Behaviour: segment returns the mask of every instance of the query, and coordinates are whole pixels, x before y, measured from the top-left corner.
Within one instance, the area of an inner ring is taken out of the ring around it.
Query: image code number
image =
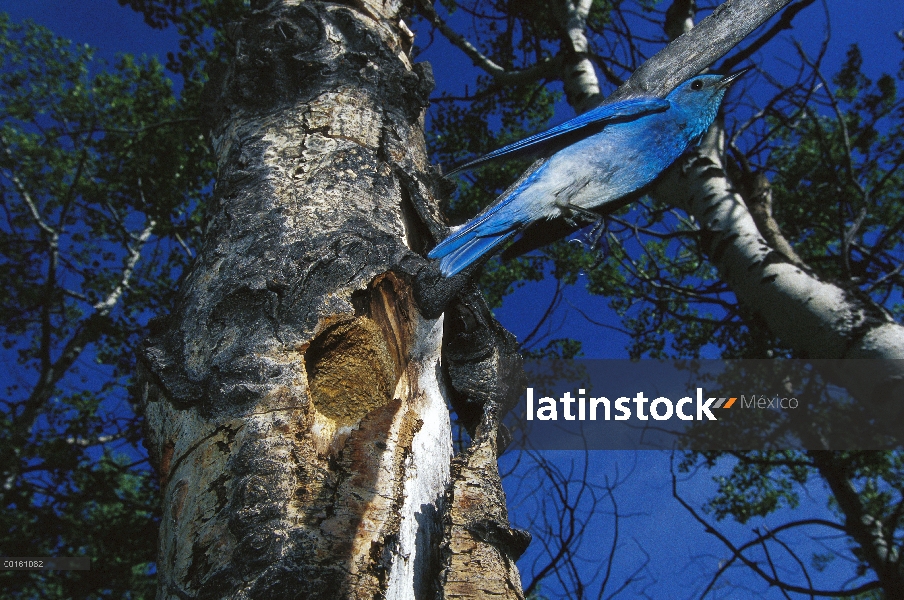
[[[90,558],[86,557],[4,557],[0,559],[0,570],[90,570]]]

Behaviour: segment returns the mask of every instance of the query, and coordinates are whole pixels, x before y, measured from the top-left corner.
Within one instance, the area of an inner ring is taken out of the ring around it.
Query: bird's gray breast
[[[556,202],[561,205],[564,201],[585,208],[593,208],[622,197],[648,184],[680,155],[686,147],[679,130],[681,125],[664,119],[659,122],[640,125],[636,122],[613,125],[599,133],[564,149],[550,159],[549,170],[558,180]]]

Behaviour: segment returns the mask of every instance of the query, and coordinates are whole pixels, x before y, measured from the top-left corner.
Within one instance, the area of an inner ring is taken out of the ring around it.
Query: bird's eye
[[[703,86],[703,82],[699,80],[695,81],[691,84],[691,89],[696,90],[701,90]]]

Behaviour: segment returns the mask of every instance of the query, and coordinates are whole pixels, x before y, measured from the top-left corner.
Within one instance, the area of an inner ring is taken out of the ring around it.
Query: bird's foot
[[[580,228],[584,226],[584,224],[580,224],[573,218],[571,214],[562,212],[562,216],[565,221],[569,227],[576,228]]]
[[[591,224],[599,224],[604,218],[597,213],[571,203],[558,204],[562,216],[567,223],[571,226],[578,227],[582,227]],[[583,223],[579,222],[576,218],[580,218]]]
[[[595,253],[602,248],[602,244],[600,242],[607,229],[605,219],[600,218],[594,225],[586,237],[586,241],[589,245],[589,249],[591,253]]]

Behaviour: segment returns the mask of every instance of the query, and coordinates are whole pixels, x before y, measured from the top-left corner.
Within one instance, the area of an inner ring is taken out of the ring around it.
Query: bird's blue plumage
[[[644,115],[667,110],[670,106],[667,100],[657,98],[636,98],[598,107],[550,129],[513,143],[459,166],[448,173],[447,177],[504,156],[508,157],[527,149],[542,152],[544,147],[569,134],[579,134],[584,130],[588,131],[587,135],[592,135],[598,128],[618,121],[631,120]]]
[[[546,150],[566,135],[573,143],[551,154],[546,161],[537,163],[487,209],[457,230],[432,250],[428,256],[440,260],[440,270],[446,276],[453,275],[492,252],[530,223],[542,219],[551,219],[593,209],[623,197],[648,184],[677,159],[691,143],[705,133],[715,118],[728,85],[743,72],[727,76],[701,75],[682,83],[664,99],[650,98],[633,99],[600,107],[544,132],[507,146],[463,165],[457,171],[526,150]]]

